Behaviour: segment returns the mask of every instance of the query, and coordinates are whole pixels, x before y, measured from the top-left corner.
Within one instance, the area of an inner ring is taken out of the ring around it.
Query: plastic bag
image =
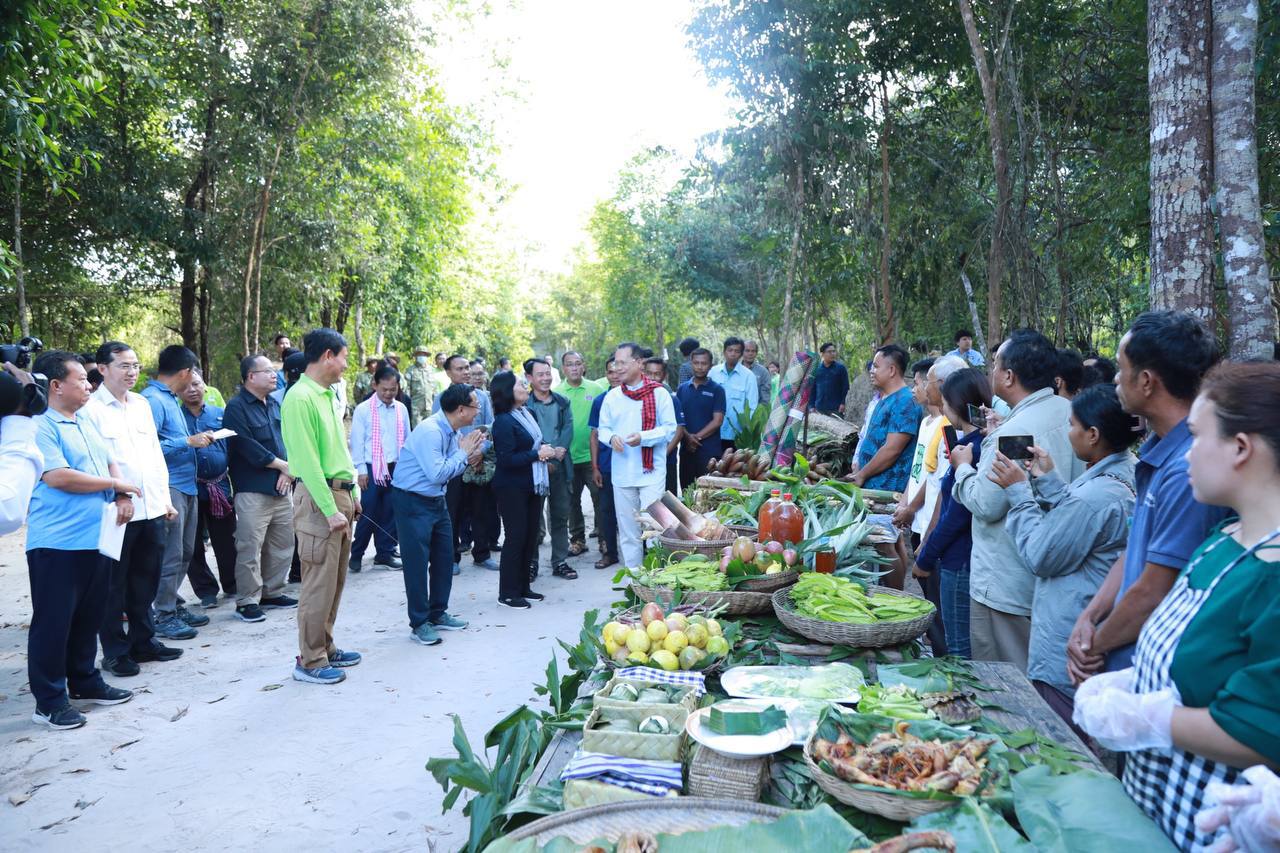
[[[1219,838],[1211,849],[1212,853],[1228,853],[1239,850],[1255,853],[1280,849],[1280,779],[1268,768],[1258,765],[1247,769],[1242,774],[1249,784],[1228,785],[1220,782],[1210,783],[1206,788],[1206,801],[1214,805],[1199,812],[1195,819],[1196,829],[1202,833],[1210,834],[1226,828],[1226,833]]]

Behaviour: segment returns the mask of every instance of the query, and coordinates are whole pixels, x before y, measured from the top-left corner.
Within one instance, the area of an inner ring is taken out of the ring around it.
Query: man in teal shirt
[[[608,389],[594,381],[584,378],[585,361],[580,353],[570,350],[561,357],[564,379],[553,389],[570,401],[573,425],[573,438],[569,449],[572,465],[570,491],[569,556],[577,556],[587,551],[585,521],[581,501],[581,493],[584,487],[588,491],[593,508],[593,519],[598,515],[598,490],[594,481],[590,449],[590,429],[588,422],[594,399]],[[591,536],[598,535],[594,529]]]

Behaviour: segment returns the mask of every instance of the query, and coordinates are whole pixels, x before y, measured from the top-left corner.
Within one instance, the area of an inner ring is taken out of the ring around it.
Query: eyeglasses
[[[113,364],[123,372],[130,373],[136,373],[141,371],[141,364],[136,362],[132,363],[126,362],[117,362]]]
[[[273,369],[262,369],[256,370],[249,371],[248,375],[252,375],[265,373],[269,373],[274,374],[276,371]]]

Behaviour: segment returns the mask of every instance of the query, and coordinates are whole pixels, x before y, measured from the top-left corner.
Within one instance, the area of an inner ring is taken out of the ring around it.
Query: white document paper
[[[212,432],[212,436],[214,440],[219,440],[235,436],[238,434],[233,430],[224,428]]]
[[[114,501],[109,501],[103,506],[98,545],[99,552],[113,560],[120,560],[126,525],[117,523],[117,508]]]

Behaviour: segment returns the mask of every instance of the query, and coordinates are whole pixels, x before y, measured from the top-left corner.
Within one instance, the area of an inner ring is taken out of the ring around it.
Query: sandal
[[[553,576],[560,577],[566,579],[577,579],[578,575],[577,572],[566,564],[563,563],[553,568]]]
[[[606,556],[599,560],[593,565],[597,569],[605,569],[617,564],[619,560]]]
[[[568,550],[568,556],[573,557],[579,556],[586,553],[587,549],[585,543],[580,541],[574,541],[570,546]]]

